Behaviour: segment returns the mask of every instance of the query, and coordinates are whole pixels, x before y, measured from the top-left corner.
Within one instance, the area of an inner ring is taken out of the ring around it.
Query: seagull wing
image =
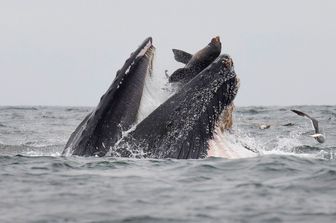
[[[314,118],[313,118],[305,113],[297,110],[290,110],[300,116],[305,117],[311,120],[313,125],[313,127],[315,131],[315,133],[319,133],[319,128],[318,121]]]

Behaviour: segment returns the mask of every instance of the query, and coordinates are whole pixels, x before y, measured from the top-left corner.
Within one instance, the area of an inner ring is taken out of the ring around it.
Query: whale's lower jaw
[[[151,75],[152,67],[152,63],[155,51],[151,38],[147,38],[140,46],[137,50],[132,53],[129,59],[127,59],[123,67],[118,71],[114,80],[110,87],[101,98],[99,103],[92,113],[86,117],[71,135],[63,151],[63,155],[96,156],[104,156],[109,150],[122,136],[122,132],[132,127],[135,123],[137,118],[146,77]]]

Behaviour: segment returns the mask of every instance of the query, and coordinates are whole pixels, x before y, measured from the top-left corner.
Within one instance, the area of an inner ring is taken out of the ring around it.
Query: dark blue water
[[[68,136],[91,108],[50,107],[0,107],[0,222],[336,222],[336,163],[335,159],[336,141],[336,106],[304,106],[302,107],[248,107],[238,108],[235,115],[235,133],[238,138],[260,153],[255,158],[228,159],[212,157],[202,160],[180,160],[128,159],[105,157],[101,158],[59,157]],[[327,137],[326,144],[318,144],[309,135],[312,131],[310,122],[290,112],[289,108],[297,108],[305,111],[318,119]],[[259,129],[260,124],[272,125],[269,129]],[[289,123],[294,125],[282,126]]]

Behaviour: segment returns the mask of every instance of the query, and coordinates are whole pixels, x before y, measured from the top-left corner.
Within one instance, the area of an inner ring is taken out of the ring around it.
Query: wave
[[[39,110],[38,108],[33,106],[34,107],[26,106],[1,106],[0,109],[3,110],[16,110],[31,111],[35,111]]]
[[[89,112],[94,108],[90,107],[69,107],[64,109],[66,110],[64,111],[69,112],[74,112],[72,111],[79,112]]]
[[[14,145],[6,144],[0,144],[0,156],[13,156],[17,155],[34,156],[60,156],[64,146],[63,144],[45,145],[29,145],[29,141],[27,144]]]

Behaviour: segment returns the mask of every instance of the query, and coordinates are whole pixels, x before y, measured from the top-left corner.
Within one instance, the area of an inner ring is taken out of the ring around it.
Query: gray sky
[[[55,1],[0,0],[0,105],[95,105],[111,83],[117,71],[135,48],[148,36],[152,36],[157,49],[156,62],[156,75],[163,75],[166,68],[171,72],[181,65],[174,61],[171,48],[178,48],[193,52],[205,46],[213,36],[220,35],[222,43],[222,53],[229,53],[234,60],[236,72],[241,77],[241,87],[236,100],[236,105],[282,105],[305,104],[335,104],[336,84],[335,54],[336,50],[336,1],[285,0],[277,1],[220,1],[177,0],[161,1],[156,0],[84,1],[59,0]]]

